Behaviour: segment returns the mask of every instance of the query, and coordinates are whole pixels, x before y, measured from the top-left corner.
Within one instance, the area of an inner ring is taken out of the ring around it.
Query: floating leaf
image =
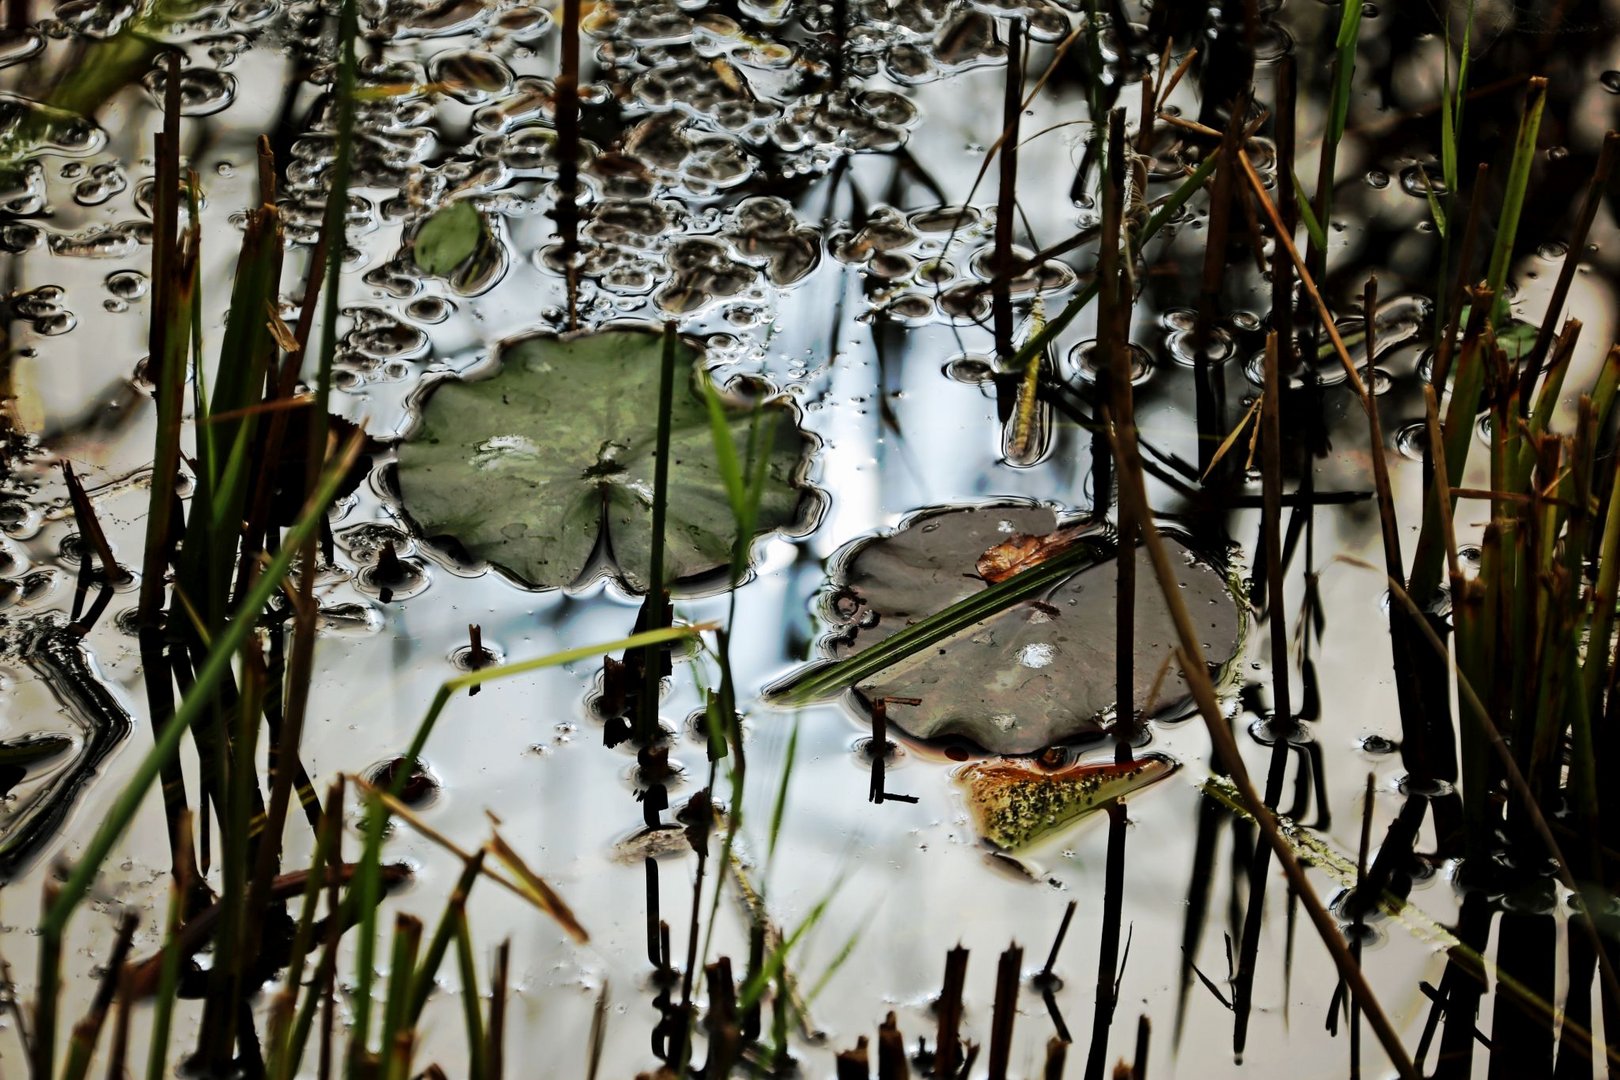
[[[442,208],[430,216],[419,229],[414,244],[414,262],[427,273],[438,276],[447,275],[474,255],[487,238],[487,231],[482,216],[471,202],[463,200]]]
[[[470,553],[537,587],[563,587],[579,581],[600,554],[616,567],[619,582],[632,591],[644,590],[649,566],[662,338],[653,332],[624,329],[561,337],[529,336],[503,345],[499,374],[476,381],[447,380],[436,384],[423,405],[420,429],[399,449],[399,483],[407,508],[426,536],[451,536]],[[666,580],[689,578],[729,565],[737,527],[716,456],[708,408],[696,379],[706,379],[693,346],[681,341],[672,414],[665,556]],[[807,525],[815,505],[813,493],[801,484],[812,442],[798,429],[795,409],[782,399],[756,403],[721,394],[726,423],[738,444],[745,444],[757,411],[766,410],[758,429],[767,438],[768,469],[752,532],[757,534]]]
[[[968,806],[980,835],[998,847],[1011,851],[1026,847],[1125,797],[1170,775],[1180,766],[1172,759],[1159,755],[1149,755],[1129,763],[1075,764],[1051,770],[1029,762],[1004,759],[974,763],[957,773],[957,781],[965,791]]]
[[[1099,530],[1084,538],[1059,530],[1055,511],[1038,503],[1001,503],[923,512],[910,518],[893,534],[857,541],[835,556],[826,614],[837,626],[823,644],[834,661],[857,655],[947,607],[980,595],[988,588],[975,569],[988,554],[1042,548],[1039,539],[1062,535],[1056,558],[1075,562],[1077,571],[1057,577],[1044,591],[978,618],[936,642],[862,676],[852,689],[867,702],[883,697],[920,699],[922,704],[889,709],[890,720],[918,738],[960,735],[995,753],[1029,753],[1074,737],[1097,734],[1115,699],[1115,574],[1112,542]],[[1185,700],[1177,668],[1158,679],[1177,636],[1145,556],[1141,552],[1135,619],[1134,697],[1138,709],[1160,715]],[[1182,581],[1186,603],[1207,618],[1206,648],[1213,662],[1224,662],[1236,652],[1243,620],[1220,574],[1179,547],[1185,566]],[[803,672],[769,690],[777,700],[793,700]]]

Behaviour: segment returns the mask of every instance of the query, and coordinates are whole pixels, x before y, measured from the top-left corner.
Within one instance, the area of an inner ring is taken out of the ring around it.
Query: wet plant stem
[[[661,359],[655,461],[651,515],[651,535],[647,594],[641,628],[649,631],[661,629],[668,625],[668,607],[664,565],[669,473],[669,464],[677,338],[675,323],[665,323]],[[643,685],[636,717],[636,740],[643,745],[650,744],[658,735],[658,712],[662,683],[662,652],[650,649],[643,653]]]
[[[555,88],[555,122],[558,170],[555,216],[565,270],[568,326],[571,330],[578,327],[579,242],[580,64],[580,40],[581,0],[561,0],[560,69]]]
[[[993,288],[993,311],[994,333],[998,358],[1006,365],[1014,356],[1011,270],[1013,263],[1013,233],[1017,204],[1018,141],[1022,111],[1022,74],[1024,22],[1016,18],[1010,21],[1008,28],[1008,56],[1003,105],[1003,136],[1005,143],[1000,154],[1000,169],[995,236],[996,273]]]

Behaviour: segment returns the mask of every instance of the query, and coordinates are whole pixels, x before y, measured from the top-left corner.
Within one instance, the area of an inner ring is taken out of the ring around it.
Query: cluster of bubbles
[[[991,284],[998,276],[993,215],[968,206],[941,206],[905,213],[887,207],[876,210],[860,229],[842,228],[829,238],[829,248],[834,259],[867,272],[867,291],[874,315],[912,326],[940,316],[951,320],[981,321],[989,316],[993,302]],[[1076,285],[1078,275],[1067,265],[1055,259],[1042,260],[1029,250],[1014,245],[1008,290],[1013,299],[1027,300],[1061,294]]]

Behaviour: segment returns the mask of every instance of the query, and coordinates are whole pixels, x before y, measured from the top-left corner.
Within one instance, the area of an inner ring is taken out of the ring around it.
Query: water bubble
[[[351,526],[338,532],[335,537],[336,542],[344,549],[355,562],[362,564],[375,563],[385,545],[393,545],[396,554],[407,554],[413,549],[410,537],[400,528],[385,522],[366,522]]]
[[[934,301],[930,296],[921,293],[909,292],[897,296],[881,309],[883,313],[893,319],[904,321],[921,321],[930,317],[934,310]]]
[[[1381,367],[1363,365],[1358,368],[1358,374],[1364,385],[1368,386],[1375,396],[1387,393],[1393,385],[1393,377]]]
[[[1428,433],[1426,421],[1418,421],[1404,425],[1395,432],[1394,445],[1398,452],[1411,460],[1423,461],[1428,444]]]
[[[449,658],[453,667],[460,671],[468,672],[498,665],[505,661],[505,651],[502,647],[487,640],[481,640],[479,649],[476,654],[471,643],[459,647],[452,651]]]
[[[1193,330],[1197,324],[1197,315],[1192,309],[1184,308],[1172,308],[1164,310],[1159,319],[1160,325],[1166,330],[1183,332]]]
[[[412,808],[419,809],[433,804],[442,788],[442,783],[425,762],[418,758],[413,763],[400,794],[403,801]],[[392,788],[407,765],[403,757],[396,757],[375,765],[366,771],[366,779],[375,787],[387,790]]]
[[[9,301],[10,313],[19,320],[30,323],[35,333],[45,336],[54,336],[70,332],[76,325],[76,316],[65,307],[66,292],[63,287],[56,285],[44,285],[31,290],[14,294]]]
[[[1187,367],[1196,367],[1199,355],[1196,329],[1170,333],[1165,340],[1171,357],[1177,364]],[[1230,358],[1236,350],[1231,333],[1218,326],[1212,326],[1203,353],[1208,362],[1218,364]]]
[[[968,384],[977,385],[992,382],[995,368],[989,359],[981,356],[967,355],[950,360],[943,368],[945,375],[955,381]]]
[[[1365,175],[1365,182],[1374,189],[1384,189],[1390,184],[1390,176],[1385,170],[1375,168],[1368,171]]]
[[[180,114],[188,116],[203,116],[221,112],[233,102],[236,94],[237,84],[234,76],[211,68],[187,67],[180,72]],[[155,104],[161,108],[165,99],[167,80],[167,69],[160,66],[152,69],[142,80]]]
[[[443,323],[455,310],[455,305],[447,299],[428,295],[412,301],[405,309],[407,316],[416,321],[431,324]]]
[[[1600,85],[1607,91],[1613,94],[1620,94],[1620,70],[1606,70],[1600,77]]]
[[[1079,342],[1070,352],[1069,359],[1082,379],[1096,382],[1102,365],[1105,361],[1096,339]],[[1147,350],[1134,343],[1128,343],[1131,385],[1141,385],[1152,375],[1153,369],[1152,359]]]
[[[1449,194],[1438,167],[1419,164],[1414,164],[1402,170],[1400,177],[1400,185],[1406,193],[1415,197],[1427,199],[1431,191],[1436,198]]]
[[[104,280],[104,288],[116,298],[127,301],[141,298],[147,293],[148,280],[145,274],[137,270],[130,269],[112,272]]]
[[[323,606],[319,609],[318,618],[319,627],[323,632],[345,634],[372,634],[381,630],[385,624],[383,612],[374,605],[367,603],[344,602]]]

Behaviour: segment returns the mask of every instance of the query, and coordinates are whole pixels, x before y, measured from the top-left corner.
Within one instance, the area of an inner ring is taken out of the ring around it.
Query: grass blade
[[[1488,267],[1486,279],[1497,306],[1493,313],[1493,322],[1500,321],[1506,305],[1503,291],[1528,184],[1531,165],[1535,154],[1537,136],[1547,94],[1547,80],[1543,77],[1531,77],[1524,110],[1516,141],[1494,247]]]
[[[1096,542],[1082,540],[1053,557],[951,605],[842,661],[823,661],[770,686],[764,693],[764,701],[781,706],[803,705],[832,698],[898,662],[1013,605],[1044,594],[1081,569],[1107,557]]]

